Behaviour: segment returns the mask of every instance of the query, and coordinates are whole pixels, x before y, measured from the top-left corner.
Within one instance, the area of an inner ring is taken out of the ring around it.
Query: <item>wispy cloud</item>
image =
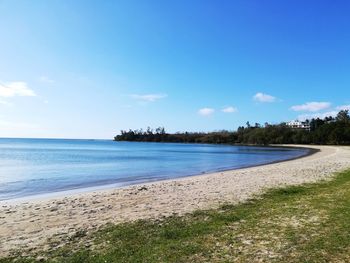
[[[41,76],[40,78],[39,76],[39,81],[43,83],[51,84],[55,82],[55,81],[47,76]]]
[[[202,116],[206,116],[206,117],[211,115],[216,111],[212,108],[202,108],[198,110],[198,114]]]
[[[318,118],[323,119],[327,117],[336,117],[338,113],[338,111],[327,111],[329,112],[319,113],[307,114],[303,114],[298,116],[298,120],[303,121],[307,119],[309,119],[309,120],[314,118],[314,119]]]
[[[167,94],[136,94],[132,94],[131,97],[137,100],[147,102],[154,102],[156,101],[167,97]]]
[[[229,106],[228,107],[224,107],[221,111],[225,113],[233,113],[238,111],[239,110],[235,107]]]
[[[336,107],[336,109],[340,111],[341,110],[350,110],[350,105],[344,105]]]
[[[260,92],[256,93],[253,97],[253,100],[264,103],[270,103],[275,102],[277,98],[271,95]]]
[[[25,96],[36,96],[35,92],[31,89],[28,86],[26,82],[11,82],[7,83],[0,83],[0,97],[6,97]]]
[[[318,112],[318,111],[330,108],[331,104],[330,102],[307,102],[307,103],[300,105],[296,105],[291,107],[291,110],[296,111],[301,111],[314,112]]]

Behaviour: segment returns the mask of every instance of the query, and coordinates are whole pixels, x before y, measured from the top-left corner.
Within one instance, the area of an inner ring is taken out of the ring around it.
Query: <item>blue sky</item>
[[[350,107],[350,2],[345,0],[313,1],[231,0],[127,1],[38,1],[0,0],[0,137],[111,138],[122,129],[164,126],[167,131],[209,131],[221,129],[235,129],[247,121],[276,123],[293,119],[334,114],[338,109]]]

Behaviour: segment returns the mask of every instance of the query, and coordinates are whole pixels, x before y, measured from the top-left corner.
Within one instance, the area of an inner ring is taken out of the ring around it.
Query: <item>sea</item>
[[[309,150],[300,148],[239,146],[204,144],[160,143],[138,142],[118,142],[110,140],[45,139],[16,139],[0,138],[0,201],[28,198],[34,198],[47,195],[57,194],[64,195],[104,188],[120,187],[129,185],[190,176],[194,176],[214,172],[249,167],[296,158],[308,154]]]

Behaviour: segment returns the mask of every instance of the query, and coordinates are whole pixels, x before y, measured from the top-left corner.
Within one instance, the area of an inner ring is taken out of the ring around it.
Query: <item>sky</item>
[[[0,137],[51,138],[83,138],[112,139],[120,130],[164,126],[168,132],[185,131],[209,131],[225,129],[233,130],[247,122],[272,123],[336,114],[340,109],[350,108],[350,2],[346,0],[263,0],[180,0],[174,1],[152,0],[99,1],[41,0],[26,1],[10,0],[0,0]]]

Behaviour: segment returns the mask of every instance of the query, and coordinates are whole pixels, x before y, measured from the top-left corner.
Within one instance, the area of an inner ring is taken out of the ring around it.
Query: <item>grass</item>
[[[94,233],[84,233],[71,238],[63,247],[49,251],[25,255],[20,250],[15,257],[0,259],[0,263],[11,262],[35,262],[39,259],[43,262],[95,262],[100,263],[113,262],[350,262],[350,170],[336,175],[331,181],[272,190],[268,192],[261,197],[238,205],[225,205],[216,210],[200,211],[181,217],[172,217],[158,221],[141,221],[116,225],[109,225]]]

